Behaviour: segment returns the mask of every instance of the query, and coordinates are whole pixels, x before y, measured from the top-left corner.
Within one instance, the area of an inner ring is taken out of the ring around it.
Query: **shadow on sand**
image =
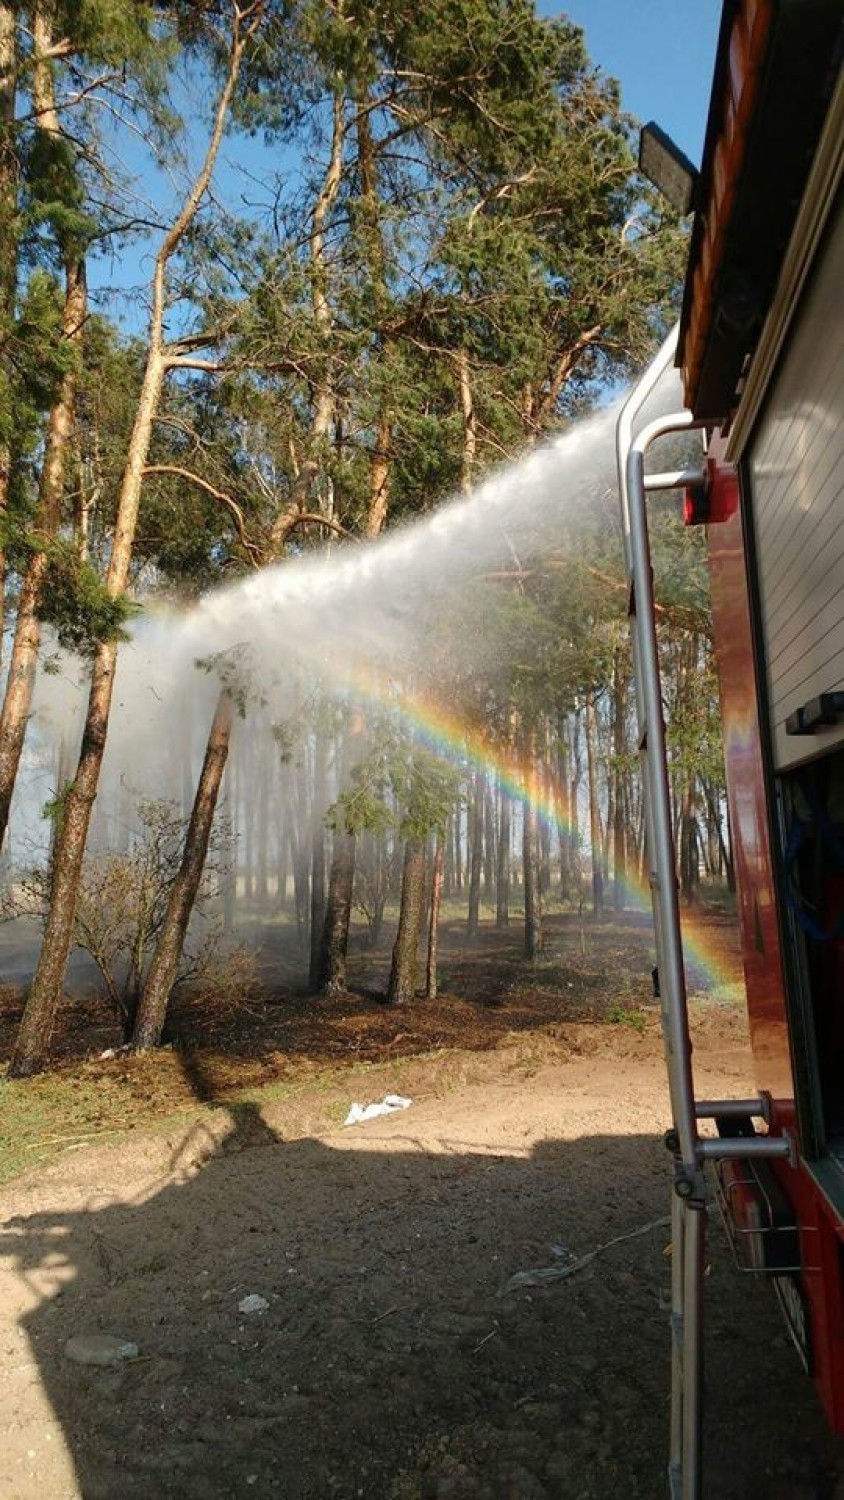
[[[53,1168],[41,1178],[38,1212],[18,1212],[3,1226],[2,1249],[18,1295],[21,1329],[8,1381],[7,1440],[0,1462],[0,1490],[8,1500],[163,1500],[228,1500],[235,1496],[447,1500],[616,1500],[662,1496],[667,1426],[666,1232],[661,1226],[609,1250],[566,1281],[501,1296],[511,1273],[549,1262],[559,1242],[575,1255],[665,1215],[668,1187],[664,1152],[654,1138],[601,1135],[519,1151],[518,1097],[513,1095],[513,1155],[490,1154],[464,1114],[466,1140],[442,1139],[420,1150],[410,1114],[320,1140],[282,1141],[251,1104],[215,1112],[212,1122],[171,1142],[119,1143],[99,1154],[87,1208],[64,1209],[61,1169]],[[709,1323],[708,1500],[832,1495],[837,1458],[766,1292],[731,1273],[714,1230]],[[72,1334],[111,1333],[137,1344],[141,1357],[109,1369],[78,1366],[63,1351]],[[36,1380],[50,1400],[40,1428],[30,1422],[27,1387]],[[98,1181],[132,1184],[132,1201],[109,1201]],[[264,1312],[240,1313],[238,1304],[253,1293],[267,1302]],[[26,1184],[13,1193],[16,1209],[27,1206]]]

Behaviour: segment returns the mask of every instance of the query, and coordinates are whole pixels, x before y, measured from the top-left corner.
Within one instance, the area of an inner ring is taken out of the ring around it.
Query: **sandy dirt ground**
[[[660,1139],[668,1114],[657,1035],[584,1025],[555,1056],[516,1049],[420,1061],[401,1075],[409,1110],[356,1127],[313,1130],[308,1103],[210,1109],[190,1128],[65,1152],[53,1164],[11,1184],[3,1193],[0,1495],[6,1500],[227,1500],[242,1496],[352,1500],[614,1500],[664,1496],[667,1428],[668,1160]],[[767,1287],[735,1271],[715,1217],[710,1220],[707,1343],[707,1500],[844,1498],[844,1457],[828,1435]],[[721,1013],[697,1043],[698,1083],[707,1094],[738,1094],[749,1086],[738,1018]],[[79,1365],[65,1353],[68,1339],[109,1334],[137,1345],[137,1357],[110,1367]],[[637,1229],[563,1281],[505,1292],[514,1273],[579,1257]],[[264,1299],[262,1311],[238,1310],[250,1295]]]

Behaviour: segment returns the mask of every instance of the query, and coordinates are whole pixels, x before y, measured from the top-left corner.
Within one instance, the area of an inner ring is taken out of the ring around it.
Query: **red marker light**
[[[684,491],[683,506],[683,521],[685,526],[693,526],[706,524],[709,519],[709,504],[708,485],[704,482],[687,486]]]

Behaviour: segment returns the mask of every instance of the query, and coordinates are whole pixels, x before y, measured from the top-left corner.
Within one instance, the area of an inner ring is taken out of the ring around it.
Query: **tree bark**
[[[322,932],[317,990],[324,995],[331,996],[345,991],[347,987],[347,954],[352,904],[356,846],[356,839],[354,833],[338,832],[334,838],[328,893]]]
[[[237,851],[235,824],[235,812],[232,775],[230,767],[225,779],[224,796],[225,815],[224,830],[224,844],[225,852],[223,878],[222,903],[223,930],[227,936],[233,932],[236,897],[237,871],[236,863]]]
[[[539,872],[539,849],[537,812],[533,794],[532,778],[533,760],[531,755],[529,776],[523,800],[523,867],[525,934],[525,955],[532,962],[540,956],[542,938],[541,903]]]
[[[386,999],[387,1003],[397,1005],[411,1002],[415,994],[416,968],[419,941],[420,923],[424,903],[425,885],[425,840],[420,838],[407,838],[405,848],[398,931],[394,946]]]
[[[431,893],[428,928],[428,941],[425,994],[427,999],[436,999],[438,991],[438,975],[437,971],[438,957],[439,922],[443,885],[445,841],[443,831],[437,830],[435,837],[431,883]]]
[[[540,892],[543,898],[551,891],[551,827],[549,818],[545,816],[537,820],[539,864],[539,882]],[[541,796],[541,804],[547,810],[552,804],[550,762],[550,752],[546,741],[542,762],[535,769],[537,794]]]
[[[327,740],[324,731],[317,725],[314,755],[314,779],[311,840],[311,901],[309,987],[312,991],[318,987],[321,967],[321,948],[326,911],[325,872],[325,818],[327,794]]]
[[[509,907],[511,840],[511,800],[504,784],[499,784],[499,818],[497,860],[496,923],[498,929],[506,929],[509,925]]]
[[[593,916],[599,917],[603,914],[604,894],[602,859],[602,837],[598,791],[597,756],[594,697],[589,693],[585,702],[585,732],[587,755],[592,883]]]
[[[189,924],[202,878],[220,789],[228,755],[233,719],[233,700],[225,688],[219,696],[212,722],[187,833],[180,867],[172,885],[154,953],[138,1009],[132,1040],[137,1051],[159,1046],[171,992],[176,980]]]
[[[461,463],[460,486],[463,493],[468,495],[471,491],[477,452],[477,421],[474,403],[468,354],[462,346],[455,355],[458,375],[463,423],[463,438],[461,454]]]
[[[270,768],[265,754],[260,756],[256,775],[257,833],[255,893],[258,912],[262,915],[266,913],[269,901],[269,863],[270,797],[269,782]]]
[[[680,882],[682,898],[687,905],[693,905],[696,899],[699,879],[698,860],[698,827],[696,813],[695,776],[689,772],[685,778],[680,807]]]
[[[624,910],[627,861],[625,805],[625,791],[623,765],[626,748],[627,679],[622,667],[622,651],[617,647],[614,660],[613,704],[614,803],[613,848],[614,863],[613,896],[614,910],[619,914]]]
[[[727,882],[728,889],[731,893],[735,893],[736,887],[734,863],[729,842],[725,838],[715,790],[709,781],[705,780],[702,783],[711,821],[715,829],[721,862]]]
[[[556,740],[556,765],[557,787],[556,803],[561,894],[565,897],[574,881],[574,857],[570,802],[571,798],[569,763],[569,748],[566,736],[567,723],[564,718],[558,725]]]
[[[476,772],[473,779],[472,797],[469,827],[469,860],[467,938],[472,941],[477,938],[479,930],[480,886],[481,882],[483,842],[483,802],[484,792],[483,779],[480,773]]]
[[[379,418],[377,427],[370,474],[370,492],[365,532],[367,538],[377,537],[385,527],[389,508],[392,426],[389,416],[385,414]]]
[[[41,639],[40,608],[48,562],[46,550],[42,546],[31,554],[23,579],[0,723],[0,849],[4,839],[30,712]],[[65,375],[49,414],[34,530],[39,540],[49,541],[58,531],[66,466],[72,438],[77,372],[72,364]],[[84,259],[70,255],[65,262],[65,293],[61,323],[61,339],[75,347],[81,342],[87,309]],[[32,71],[32,101],[40,133],[57,140],[63,137],[56,105],[51,63],[35,61]],[[36,57],[48,52],[52,43],[51,17],[42,4],[33,11],[33,40]],[[0,49],[3,45],[7,8],[0,9]],[[2,487],[3,457],[0,452],[0,512],[5,506],[5,491]],[[0,158],[0,198],[4,193],[3,162]],[[2,641],[3,616],[0,607],[0,650]],[[0,109],[6,110],[6,101],[0,93]],[[3,248],[3,232],[0,228],[0,253]],[[8,270],[4,262],[0,277]]]
[[[16,8],[4,3],[0,7],[0,329],[9,328],[14,320],[18,258],[17,232],[16,228],[19,168],[14,135],[15,106],[17,83],[17,31]],[[7,510],[12,458],[11,443],[0,438],[0,522]],[[5,555],[0,548],[0,664],[2,664],[5,617]]]
[[[462,828],[463,822],[461,801],[458,801],[454,812],[452,829],[453,835],[453,854],[455,891],[459,894],[463,891],[464,877],[462,847]]]
[[[496,828],[494,794],[494,787],[489,781],[485,781],[484,792],[484,837],[483,860],[483,886],[486,899],[490,902],[495,888],[496,854]]]
[[[55,1013],[60,1000],[72,936],[87,835],[105,750],[118,644],[108,640],[98,646],[93,663],[86,719],[76,777],[65,797],[53,870],[52,898],[37,968],[30,988],[9,1071],[12,1077],[28,1076],[40,1069],[49,1045]],[[195,218],[210,181],[245,48],[260,22],[261,12],[255,7],[243,13],[235,11],[227,77],[217,104],[213,129],[202,167],[180,213],[163,238],[154,263],[147,359],[119,494],[111,556],[106,577],[106,590],[113,599],[124,595],[128,583],[144,470],[165,373],[178,363],[164,346],[164,322],[167,264]]]
[[[360,195],[368,240],[368,257],[373,289],[376,318],[382,326],[381,341],[381,358],[386,361],[390,344],[390,336],[383,326],[386,319],[388,302],[385,245],[381,222],[381,203],[379,196],[378,167],[371,123],[373,100],[365,96],[357,113],[356,124],[360,178]],[[392,452],[392,417],[388,397],[383,393],[379,401],[375,423],[375,437],[370,473],[369,496],[364,532],[367,538],[377,537],[385,527],[389,508]]]
[[[336,405],[334,384],[333,323],[329,298],[329,271],[326,253],[326,227],[342,181],[343,152],[346,130],[343,96],[336,95],[333,108],[332,144],[324,179],[315,203],[310,238],[310,249],[314,322],[322,343],[318,372],[311,388],[312,416],[307,452],[298,466],[291,503],[277,517],[271,530],[270,545],[272,556],[278,557],[304,511],[308,510],[312,493],[325,459],[324,448],[330,434]]]

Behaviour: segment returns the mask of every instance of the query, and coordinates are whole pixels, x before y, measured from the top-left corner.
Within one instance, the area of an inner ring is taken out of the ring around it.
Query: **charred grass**
[[[260,941],[261,985],[242,1000],[232,993],[179,995],[174,1004],[168,1044],[155,1054],[135,1055],[122,1049],[119,1031],[102,998],[92,993],[67,997],[54,1040],[55,1065],[44,1075],[24,1082],[0,1081],[0,1180],[15,1176],[61,1152],[131,1132],[167,1129],[204,1111],[241,1104],[281,1103],[290,1135],[340,1124],[352,1097],[371,1099],[387,1091],[438,1095],[484,1077],[483,1055],[507,1049],[508,1063],[527,1075],[552,1058],[598,1049],[608,1032],[622,1029],[640,1043],[658,1029],[658,1005],[651,985],[651,930],[646,920],[630,916],[595,922],[567,912],[547,917],[545,947],[535,964],[525,961],[518,922],[501,931],[486,923],[473,943],[466,942],[464,921],[448,920],[442,930],[439,997],[396,1008],[384,1005],[392,932],[374,949],[356,931],[350,955],[348,992],[329,1000],[307,996],[302,985],[304,958],[289,927],[264,925],[254,933]],[[691,979],[705,1008],[739,1000],[740,966],[734,919],[720,911],[699,916],[718,973]],[[0,1060],[9,1057],[23,1001],[20,989],[0,988]]]

